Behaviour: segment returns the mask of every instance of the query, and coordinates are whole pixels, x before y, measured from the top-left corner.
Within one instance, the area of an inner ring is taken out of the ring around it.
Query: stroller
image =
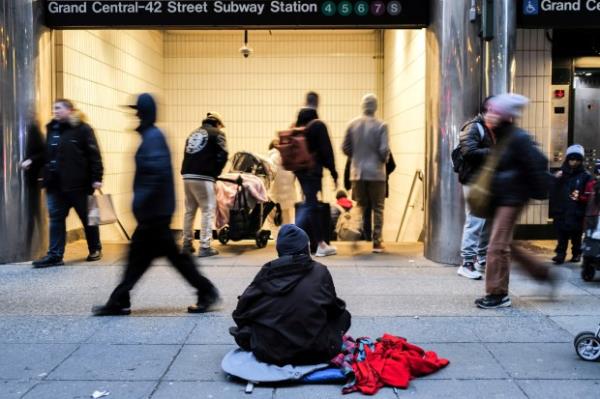
[[[226,245],[230,240],[237,241],[244,239],[254,239],[258,248],[265,248],[271,235],[271,231],[261,229],[269,213],[278,205],[269,200],[263,203],[257,203],[252,208],[249,204],[248,192],[244,186],[244,175],[255,175],[262,181],[266,191],[270,185],[272,178],[272,174],[268,162],[249,152],[237,152],[233,157],[229,175],[236,172],[238,176],[234,179],[219,176],[218,181],[233,183],[237,185],[234,201],[229,213],[229,223],[214,233],[221,244]]]
[[[596,203],[595,192],[590,197],[586,211],[585,222],[585,233],[582,248],[583,262],[582,267],[581,276],[584,281],[591,281],[594,279],[596,270],[600,270],[600,204]]]
[[[574,344],[576,352],[581,359],[588,361],[596,361],[600,360],[600,326],[595,333],[590,331],[582,332],[577,335],[574,340]]]

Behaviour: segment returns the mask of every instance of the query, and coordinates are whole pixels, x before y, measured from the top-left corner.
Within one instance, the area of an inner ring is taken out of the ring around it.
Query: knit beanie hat
[[[369,114],[374,114],[378,107],[378,100],[376,95],[371,93],[370,93],[368,94],[367,94],[363,97],[361,102],[364,113]]]
[[[574,144],[567,148],[567,150],[565,156],[566,159],[576,159],[583,160],[583,159],[585,155],[584,147],[578,144]]]
[[[277,238],[276,247],[279,256],[302,254],[310,254],[309,241],[308,235],[300,228],[292,224],[286,224],[281,227]]]
[[[493,112],[499,115],[504,119],[508,119],[522,116],[522,111],[529,101],[527,98],[521,95],[512,93],[506,93],[504,94],[496,95],[488,100],[487,105],[488,111]]]

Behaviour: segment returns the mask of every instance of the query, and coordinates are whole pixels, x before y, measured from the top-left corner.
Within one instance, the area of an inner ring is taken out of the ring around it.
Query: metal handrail
[[[417,169],[414,174],[409,193],[406,202],[401,220],[398,230],[395,242],[398,242],[405,220],[409,207],[413,207],[415,205],[410,206],[410,203],[417,180],[417,179],[423,182],[424,177],[424,173],[421,169]]]

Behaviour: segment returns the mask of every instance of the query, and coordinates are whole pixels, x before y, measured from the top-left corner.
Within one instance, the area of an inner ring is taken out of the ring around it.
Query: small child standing
[[[557,255],[551,259],[556,264],[561,264],[565,262],[567,247],[570,239],[572,256],[570,262],[579,262],[581,258],[581,249],[584,219],[587,199],[586,190],[588,183],[591,179],[591,175],[586,171],[583,164],[584,156],[584,148],[577,143],[567,148],[565,160],[560,170],[555,175],[555,179],[551,195],[550,208],[550,216],[553,218],[558,237],[557,245],[555,251]]]

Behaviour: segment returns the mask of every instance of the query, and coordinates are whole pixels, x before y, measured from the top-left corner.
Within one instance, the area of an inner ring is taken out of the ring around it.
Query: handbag
[[[493,195],[492,194],[492,186],[494,177],[500,160],[504,154],[508,145],[512,139],[512,135],[497,144],[493,149],[485,161],[469,190],[466,200],[471,213],[475,216],[481,218],[488,218],[493,217],[494,210],[492,204]]]
[[[112,224],[118,221],[116,213],[113,204],[111,194],[103,194],[99,189],[100,195],[88,195],[88,226],[94,226]]]

